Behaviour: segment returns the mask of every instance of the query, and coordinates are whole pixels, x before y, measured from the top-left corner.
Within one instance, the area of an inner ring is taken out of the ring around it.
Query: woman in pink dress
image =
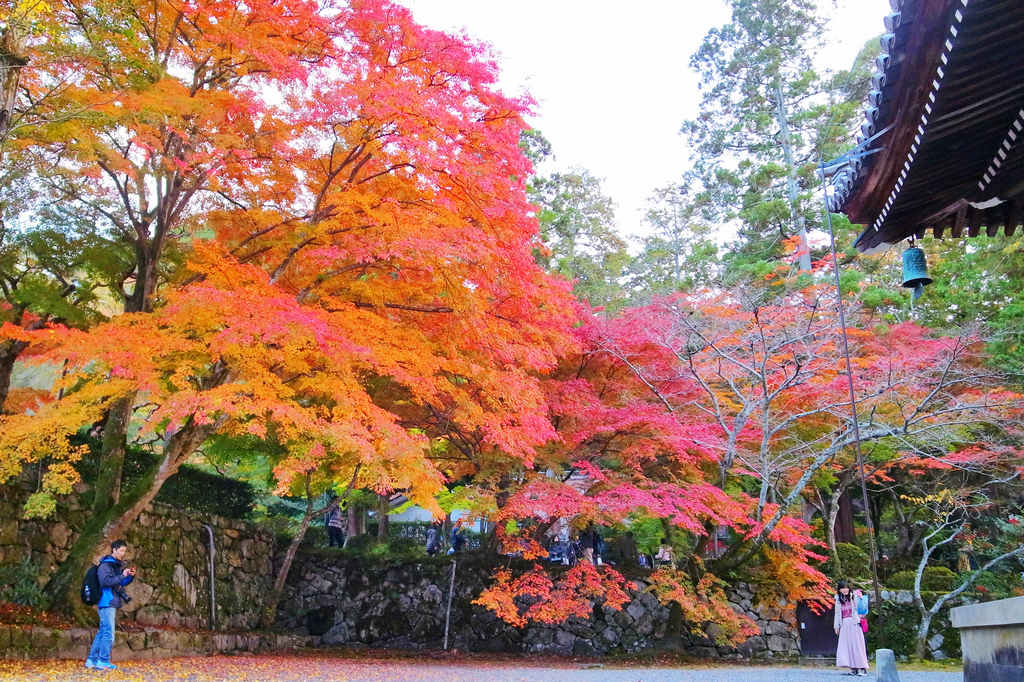
[[[856,604],[847,581],[842,579],[838,584],[838,592],[835,597],[834,626],[835,631],[839,636],[836,658],[836,665],[840,667],[850,667],[850,675],[856,676],[867,675],[868,661],[864,636],[860,623],[861,617],[858,613]]]

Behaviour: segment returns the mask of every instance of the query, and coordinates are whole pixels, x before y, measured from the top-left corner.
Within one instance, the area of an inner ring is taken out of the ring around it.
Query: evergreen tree
[[[574,291],[579,298],[595,306],[618,308],[623,304],[625,296],[620,280],[629,261],[625,241],[616,233],[614,201],[605,194],[600,180],[584,168],[535,175],[528,186],[530,200],[537,206],[537,214],[543,246],[537,250],[538,261],[548,269],[574,281]],[[551,144],[537,131],[530,130],[521,137],[521,147],[535,165],[539,165],[552,156]]]
[[[817,169],[819,151],[827,158],[845,145],[867,92],[869,59],[879,50],[875,41],[859,57],[853,69],[828,76],[816,71],[810,58],[820,49],[824,23],[813,0],[731,0],[731,22],[711,30],[690,62],[701,76],[701,115],[682,126],[696,155],[694,168],[704,186],[705,212],[713,224],[735,226],[738,237],[724,263],[731,277],[763,275],[774,266],[765,264],[780,256],[785,238],[800,236],[799,265],[802,272],[811,268],[806,236],[808,228],[819,223],[821,202]]]
[[[630,287],[634,298],[642,299],[655,295],[688,290],[709,285],[718,278],[718,247],[713,240],[713,228],[702,219],[700,207],[690,192],[690,184],[664,186],[656,190],[650,198],[645,220],[652,233],[643,238],[641,252],[629,263]]]

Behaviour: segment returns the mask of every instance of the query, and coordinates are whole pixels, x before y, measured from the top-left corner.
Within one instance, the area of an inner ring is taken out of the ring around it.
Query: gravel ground
[[[443,663],[435,660],[356,658],[301,656],[219,656],[124,662],[116,672],[87,671],[76,661],[0,661],[0,680],[136,680],[143,682],[162,680],[185,680],[196,682],[211,680],[266,681],[278,680],[299,681],[325,680],[355,682],[413,682],[427,680],[501,682],[838,682],[857,679],[875,680],[873,673],[864,678],[852,678],[835,668],[809,667],[727,666],[703,667],[698,664],[681,667],[615,667],[574,663],[559,664],[545,661],[533,666],[529,661],[456,660]],[[962,682],[961,672],[901,671],[900,682]]]

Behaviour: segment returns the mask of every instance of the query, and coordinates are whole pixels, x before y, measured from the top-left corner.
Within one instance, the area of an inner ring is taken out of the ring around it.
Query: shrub
[[[849,577],[850,578],[867,577],[871,575],[870,564],[870,559],[866,551],[854,544],[839,542],[836,547],[841,565],[841,571],[836,568],[831,556],[822,567],[823,572],[837,578]]]
[[[986,571],[981,571],[972,587],[968,589],[968,593],[973,592],[983,600],[996,599],[1014,596],[1015,588],[1020,588],[1022,584],[1021,578],[1015,573]],[[960,584],[970,576],[970,572],[958,575],[956,583]]]
[[[868,617],[869,629],[865,637],[867,648],[869,652],[882,648],[892,649],[897,655],[906,656],[914,655],[916,632],[920,624],[920,613],[912,606],[890,602],[884,602],[880,604],[872,604]],[[943,635],[942,651],[948,657],[959,658],[961,654],[959,632],[950,625],[948,613],[949,606],[945,606],[932,621],[929,637],[939,634]],[[935,600],[925,599],[926,604]]]
[[[933,567],[926,567],[922,575],[921,590],[947,592],[953,589],[958,580],[957,575],[947,567],[937,566]],[[887,582],[887,586],[898,589],[913,589],[916,571],[910,570],[905,570],[893,574]]]
[[[26,557],[20,563],[4,564],[0,566],[0,601],[5,601],[29,607],[41,607],[46,600],[44,591],[38,584],[40,569],[30,557]]]

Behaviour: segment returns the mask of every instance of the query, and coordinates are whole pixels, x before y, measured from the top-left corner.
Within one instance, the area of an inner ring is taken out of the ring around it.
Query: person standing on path
[[[867,670],[869,666],[864,637],[860,622],[861,618],[847,580],[840,580],[838,584],[838,591],[835,596],[834,619],[834,630],[839,636],[836,657],[836,666],[841,667],[850,667],[849,675],[856,676],[867,675]]]
[[[437,554],[440,549],[442,532],[442,522],[434,522],[430,527],[427,534],[426,547],[426,553],[431,556]]]
[[[332,501],[326,513],[325,522],[330,547],[336,546],[340,548],[344,546],[344,534],[343,530],[346,524],[340,504],[336,497],[332,497]]]
[[[99,616],[99,629],[93,642],[85,664],[85,668],[114,670],[117,666],[109,662],[115,635],[116,610],[129,600],[124,590],[125,586],[132,582],[136,574],[135,567],[124,567],[122,563],[128,548],[125,540],[115,540],[111,545],[111,553],[103,557],[98,564],[97,577],[101,590],[100,598],[96,605]]]
[[[466,536],[463,527],[465,519],[463,518],[459,518],[452,528],[451,535],[451,545],[448,551],[448,555],[460,553],[464,548],[466,541]]]

